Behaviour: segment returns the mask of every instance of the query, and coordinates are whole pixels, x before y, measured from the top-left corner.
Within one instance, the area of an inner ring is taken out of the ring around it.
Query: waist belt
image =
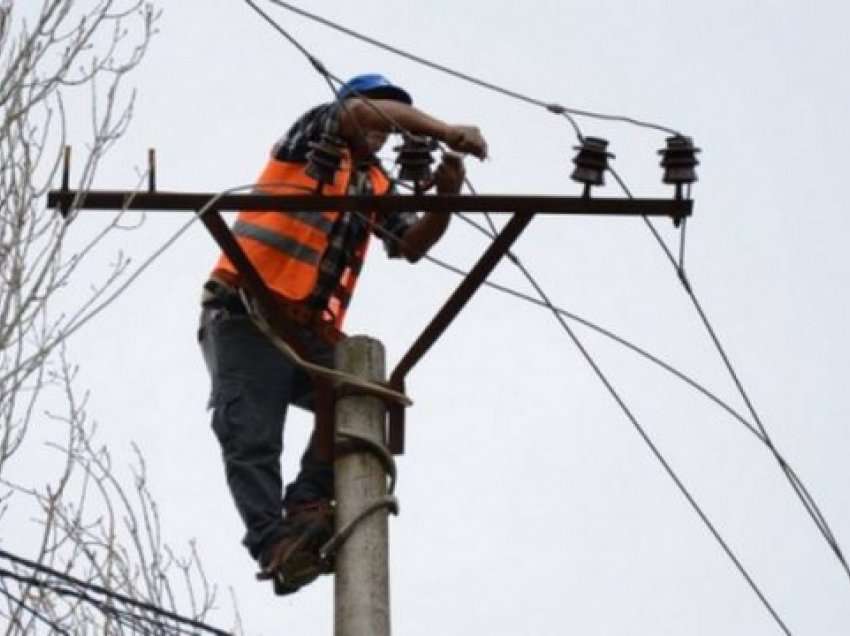
[[[331,323],[322,319],[321,313],[299,304],[286,301],[278,296],[276,310],[290,321],[307,328],[328,343],[335,344],[346,337]],[[212,278],[204,284],[202,302],[203,306],[216,305],[220,306],[235,314],[248,314],[237,288]]]

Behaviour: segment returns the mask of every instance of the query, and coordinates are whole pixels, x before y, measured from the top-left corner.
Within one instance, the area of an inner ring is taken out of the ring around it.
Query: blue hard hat
[[[344,99],[361,94],[371,98],[380,99],[389,99],[412,105],[412,97],[403,89],[394,85],[385,77],[379,74],[362,74],[352,78],[340,87],[338,95],[340,99]]]

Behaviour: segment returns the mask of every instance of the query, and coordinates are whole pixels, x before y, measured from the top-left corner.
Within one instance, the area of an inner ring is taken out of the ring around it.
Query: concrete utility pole
[[[390,636],[390,622],[388,551],[388,511],[382,507],[358,523],[352,535],[342,545],[336,556],[335,593],[335,636]],[[381,462],[370,452],[353,452],[338,457],[335,462],[336,530],[343,528],[371,504],[387,495],[387,477]],[[374,397],[356,395],[338,399],[336,410],[336,426],[338,434],[348,434],[385,445],[386,409],[382,401]],[[336,366],[343,371],[373,381],[385,381],[385,355],[381,342],[364,336],[355,336],[338,343],[336,350]]]

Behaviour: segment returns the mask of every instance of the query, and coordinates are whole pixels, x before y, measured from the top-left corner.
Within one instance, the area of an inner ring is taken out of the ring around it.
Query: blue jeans
[[[247,315],[213,303],[202,310],[199,335],[202,352],[211,377],[212,387],[208,408],[213,408],[212,428],[221,446],[227,483],[246,529],[243,543],[256,560],[283,535],[282,506],[333,497],[333,466],[319,459],[312,439],[302,458],[300,472],[283,497],[280,460],[283,448],[283,426],[289,404],[312,410],[313,386],[308,376],[285,357],[256,327]],[[305,329],[299,335],[304,342],[311,361],[333,367],[333,348]]]

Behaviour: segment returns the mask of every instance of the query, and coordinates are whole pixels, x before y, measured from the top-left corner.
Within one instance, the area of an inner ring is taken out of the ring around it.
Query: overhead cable
[[[520,270],[539,296],[541,300],[551,312],[600,380],[677,487],[698,515],[754,592],[774,619],[786,634],[791,634],[782,620],[736,555],[688,490],[654,442],[636,418],[592,356],[568,324],[559,310],[553,304],[540,285],[515,254],[510,253],[509,258]],[[472,183],[467,179],[465,184],[475,193]],[[495,226],[487,214],[491,229],[495,232]]]
[[[668,475],[711,533],[765,607],[783,631],[790,636],[791,633],[759,587],[682,481],[610,381],[599,365],[562,316],[557,312],[546,294],[533,277],[529,277],[529,281],[549,308],[570,339],[627,418]]]
[[[50,619],[28,604],[21,598],[17,597],[7,590],[4,582],[0,589],[0,593],[4,596],[13,604],[17,605],[32,615],[37,620],[41,622],[51,629],[51,631],[65,636],[71,636],[71,634],[56,622]],[[4,571],[0,568],[0,578]]]
[[[793,468],[769,440],[763,436],[763,432],[713,392],[680,370],[646,350],[608,330],[575,314],[558,307],[550,307],[553,311],[608,338],[658,366],[702,394],[738,421],[763,444],[767,447],[781,465],[807,510],[832,549],[836,548],[836,541],[827,523],[808,490]],[[533,304],[548,308],[546,303],[513,289],[486,280],[485,285]],[[491,233],[476,222],[463,214],[458,214],[460,218],[492,239],[495,233],[494,228]],[[448,270],[464,276],[466,272],[427,255],[425,258]],[[508,258],[518,266],[523,274],[531,281],[530,274],[516,256],[509,253]]]
[[[0,557],[35,572],[71,585],[77,589],[70,589],[47,580],[31,576],[25,576],[0,567],[0,578],[11,578],[30,585],[50,590],[64,596],[71,596],[94,606],[103,612],[112,609],[102,601],[91,597],[87,592],[93,593],[137,610],[149,612],[159,618],[166,619],[177,624],[181,629],[187,627],[217,636],[228,636],[227,632],[208,625],[201,621],[188,618],[150,603],[140,601],[92,583],[81,580],[36,562],[20,557],[0,549]],[[145,617],[133,614],[134,619],[149,620]]]
[[[643,215],[643,221],[676,273],[681,284],[692,304],[711,341],[753,420],[761,438],[776,460],[791,487],[839,562],[846,575],[850,580],[850,568],[841,548],[820,508],[809,491],[776,448],[738,375],[709,318],[696,294],[684,268],[684,224],[680,238],[679,260],[676,258],[661,236],[651,219]],[[628,198],[634,198],[629,188],[615,170],[609,169]]]
[[[566,117],[576,130],[577,135],[581,138],[581,133],[570,115],[574,115],[610,121],[616,121],[663,132],[674,135],[681,135],[681,133],[669,127],[625,116],[567,107],[560,104],[543,100],[503,87],[409,52],[344,26],[338,23],[300,8],[282,0],[267,0],[273,4],[352,37],[414,62],[444,73],[467,82],[525,103],[541,107],[554,114]]]
[[[344,84],[343,80],[332,72],[313,54],[289,32],[251,0],[244,0],[249,6],[280,34],[298,49],[327,83],[335,99],[343,110],[347,110],[345,103],[340,99],[338,91],[334,85],[334,81],[340,85]],[[358,97],[389,124],[394,131],[407,135],[412,135],[409,131],[372,102],[373,101],[355,89],[351,89],[352,95]],[[352,117],[352,121],[357,128],[359,134],[363,136],[364,132],[356,118]]]

